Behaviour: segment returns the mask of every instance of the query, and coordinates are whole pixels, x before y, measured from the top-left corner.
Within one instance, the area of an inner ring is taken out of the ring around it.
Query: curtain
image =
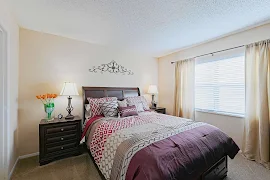
[[[257,161],[262,164],[269,169],[270,165],[270,124],[269,115],[270,111],[269,106],[270,98],[269,82],[270,78],[269,74],[270,48],[270,40],[268,40],[246,46],[246,109],[245,130],[244,134],[243,149],[243,153],[248,159]]]
[[[174,108],[174,115],[177,116],[190,119],[194,119],[195,95],[195,59],[193,58],[176,62],[175,67],[175,87]]]

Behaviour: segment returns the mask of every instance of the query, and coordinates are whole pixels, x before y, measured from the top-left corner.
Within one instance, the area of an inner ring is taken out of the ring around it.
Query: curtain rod
[[[215,55],[213,54],[217,53],[230,50],[240,48],[246,46],[244,45],[240,45],[242,46],[237,46],[235,47],[222,50],[217,51],[210,53],[208,53],[200,55],[194,57],[192,58],[196,58],[208,55]],[[175,62],[171,62],[171,64],[173,64],[178,61],[173,61]]]

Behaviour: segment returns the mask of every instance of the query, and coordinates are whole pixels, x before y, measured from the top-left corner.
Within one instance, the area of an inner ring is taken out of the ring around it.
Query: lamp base
[[[149,108],[153,109],[156,109],[156,104],[154,100],[154,94],[152,94],[152,96],[151,107]]]
[[[64,118],[67,119],[73,119],[74,117],[71,113],[73,109],[73,108],[71,104],[72,97],[69,96],[68,99],[68,107],[66,109],[68,113],[68,115]]]
[[[66,116],[65,119],[73,119],[74,117],[74,116],[69,114],[69,115]]]

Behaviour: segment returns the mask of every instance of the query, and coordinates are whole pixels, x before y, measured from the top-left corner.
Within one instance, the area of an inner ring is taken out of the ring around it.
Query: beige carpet
[[[94,164],[88,154],[82,154],[84,155],[69,158],[57,161],[44,166],[39,166],[38,161],[38,156],[25,159],[19,161],[13,175],[11,179],[14,180],[102,180]],[[270,180],[270,171],[266,169],[260,165],[252,161],[248,161],[238,154],[234,160],[229,160],[229,171],[228,176],[225,180]]]

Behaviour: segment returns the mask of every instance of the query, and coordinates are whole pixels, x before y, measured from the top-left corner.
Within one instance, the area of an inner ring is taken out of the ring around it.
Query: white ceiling
[[[63,36],[84,41],[120,48],[127,50],[138,51],[143,53],[147,53],[152,56],[160,56],[182,48],[206,41],[223,35],[270,19],[270,0],[10,0],[12,9],[18,22],[21,27],[34,30]]]

